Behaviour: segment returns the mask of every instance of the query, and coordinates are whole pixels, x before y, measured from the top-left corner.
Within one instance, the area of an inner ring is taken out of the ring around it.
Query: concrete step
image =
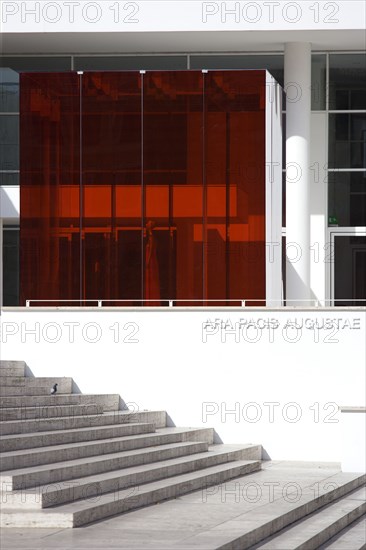
[[[167,428],[159,430],[155,433],[150,433],[154,427],[152,424],[136,424],[134,429],[136,434],[140,431],[141,435],[135,435],[106,439],[99,441],[90,441],[60,445],[56,445],[40,448],[15,451],[1,453],[0,457],[1,471],[23,468],[45,464],[51,464],[56,462],[73,460],[82,457],[95,456],[167,443],[190,440],[193,441],[204,441],[210,444],[213,444],[213,430],[208,428],[198,429],[173,429]]]
[[[23,361],[8,361],[0,360],[0,378],[11,377],[21,377],[25,376],[26,363]]]
[[[20,450],[40,448],[41,447],[49,447],[55,445],[61,445],[80,442],[101,440],[126,436],[136,432],[137,426],[142,426],[140,433],[146,433],[145,426],[150,426],[150,432],[155,432],[155,425],[152,423],[127,423],[123,424],[81,428],[26,434],[21,434],[2,436],[0,440],[0,452],[11,452]]]
[[[103,412],[103,405],[99,405],[94,403],[83,405],[68,405],[31,407],[17,408],[12,408],[0,409],[0,422],[12,420],[18,420],[23,421],[28,419],[57,418],[68,416],[101,415]]]
[[[6,509],[23,507],[31,509],[45,508],[92,497],[137,486],[218,465],[242,459],[242,453],[239,445],[235,451],[232,447],[228,451],[222,444],[218,450],[213,449],[190,456],[179,457],[157,462],[153,464],[146,464],[91,476],[85,476],[73,479],[72,483],[50,484],[38,486],[33,489],[23,490],[16,492],[2,492],[1,497],[2,504]],[[256,461],[257,469],[260,469],[260,461]]]
[[[22,490],[28,488],[51,483],[58,483],[84,476],[89,476],[155,462],[206,451],[208,450],[208,442],[176,442],[116,453],[106,454],[101,456],[82,458],[65,462],[54,463],[51,467],[47,465],[31,467],[23,469],[7,471],[1,475],[0,481],[4,490],[8,492],[12,490]]]
[[[366,474],[339,473],[327,478],[326,482],[321,486],[317,485],[317,491],[315,496],[313,478],[309,479],[309,485],[303,488],[299,497],[297,487],[293,492],[293,496],[288,492],[285,500],[283,496],[283,487],[280,486],[279,496],[270,499],[246,509],[244,514],[240,514],[224,522],[223,529],[219,527],[215,530],[216,537],[213,539],[211,530],[199,532],[190,538],[190,548],[204,548],[208,550],[255,550],[270,541],[269,537],[280,535],[284,528],[290,527],[307,516],[365,486]],[[238,486],[249,483],[261,487],[264,478],[259,474],[253,474],[248,477],[248,481],[237,480]],[[307,546],[305,550],[316,550],[317,546]],[[276,476],[272,479],[276,484]],[[279,546],[280,550],[284,550],[283,546]],[[270,480],[265,478],[267,484]],[[292,546],[293,550],[298,547]]]
[[[209,443],[201,441],[179,441],[171,443],[167,443],[124,451],[60,462],[26,468],[4,471],[0,477],[0,482],[7,491],[34,487],[42,484],[58,482],[83,476],[87,476],[158,461],[209,450]],[[247,460],[261,460],[261,445],[240,445],[240,458]],[[191,440],[196,436],[195,430],[190,431]],[[226,450],[231,449],[231,446],[225,445]],[[219,449],[220,445],[215,445],[214,449]],[[233,450],[238,450],[236,445]]]
[[[34,408],[34,407],[41,408],[53,406],[76,405],[101,405],[105,411],[109,411],[118,410],[120,406],[120,394],[97,394],[93,395],[87,394],[76,394],[50,395],[50,389],[47,396],[6,396],[0,397],[0,407],[2,413],[5,410],[17,408],[23,409]]]
[[[72,460],[85,456],[85,457],[122,451],[125,445],[133,445],[136,437],[143,436],[142,438],[138,438],[136,444],[141,444],[145,443],[145,436],[155,432],[155,426],[152,424],[136,423],[138,424],[126,424],[127,429],[125,434],[119,437],[115,437],[98,440],[74,442],[61,445],[62,444],[0,453],[0,459],[1,471],[22,468],[44,464],[52,464],[56,462]]]
[[[72,393],[72,389],[73,379],[70,377],[39,377],[10,376],[4,377],[1,381],[1,386],[4,387],[10,386],[16,388],[14,387],[25,388],[32,388],[36,389],[39,387],[44,387],[50,389],[54,383],[58,383],[58,391],[61,393]]]
[[[105,426],[133,422],[143,422],[154,423],[156,427],[161,428],[166,426],[167,420],[167,416],[165,411],[138,411],[122,410],[124,411],[105,412],[98,414],[90,414],[66,416],[59,418],[39,418],[35,419],[11,420],[0,422],[0,432],[1,436],[12,434],[25,434],[39,432],[63,430],[75,428]]]
[[[319,547],[319,550],[366,550],[366,516],[363,516],[348,526],[324,544]]]
[[[184,494],[214,485],[260,469],[260,461],[235,461],[176,476],[166,479],[108,493],[67,504],[41,510],[26,510],[17,509],[11,510],[3,509],[1,517],[1,527],[47,527],[68,528],[81,526],[101,519],[166,500],[176,498]]]
[[[255,547],[259,550],[308,550],[317,548],[366,512],[365,488],[364,487],[344,496],[339,500],[306,517],[287,529],[283,532],[260,545]]]
[[[59,378],[44,378],[22,377],[4,377],[1,379],[0,396],[23,396],[50,395],[50,391],[54,384],[58,383],[58,394],[72,394],[73,379],[69,377]]]
[[[50,396],[50,390],[51,386],[27,387],[12,386],[8,385],[6,386],[0,387],[0,396],[3,397],[26,396],[24,397],[35,396]],[[58,390],[58,395],[65,394],[71,394],[71,391],[62,391]]]

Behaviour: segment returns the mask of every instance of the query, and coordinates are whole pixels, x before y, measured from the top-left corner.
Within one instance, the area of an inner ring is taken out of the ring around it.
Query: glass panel
[[[172,70],[187,69],[187,56],[152,56],[136,55],[134,56],[114,56],[76,57],[74,59],[74,66],[75,70],[95,70],[99,71],[108,70]]]
[[[329,114],[329,168],[362,168],[366,169],[366,114]]]
[[[80,211],[79,207],[80,163],[79,153],[80,133],[80,111],[79,76],[75,74],[58,73],[50,74],[21,74],[21,161],[22,165],[20,203],[20,263],[21,267],[20,294],[20,304],[24,305],[27,299],[57,300],[62,299],[80,299]]]
[[[366,306],[366,236],[335,236],[335,283],[334,296],[336,306]]]
[[[16,115],[0,115],[0,171],[15,170],[19,170],[19,117]]]
[[[71,56],[63,57],[43,56],[45,57],[31,57],[21,56],[17,57],[5,56],[0,56],[0,67],[4,67],[12,69],[19,72],[24,71],[30,72],[31,71],[71,71]]]
[[[311,106],[312,110],[325,110],[326,106],[326,55],[312,55],[311,62]]]
[[[331,54],[329,58],[329,108],[332,110],[347,110],[366,109],[366,54]]]
[[[205,280],[205,295],[210,299],[248,299],[253,301],[265,298],[265,104],[265,73],[257,71],[243,72],[235,71],[210,71],[205,76],[205,180],[206,203],[205,238],[207,245]]]
[[[329,195],[328,202],[329,226],[340,226],[357,227],[366,226],[366,171],[364,172],[338,173],[330,172],[328,180]]]
[[[282,174],[282,227],[285,228],[286,226],[286,174],[285,170]]]
[[[203,206],[202,202],[203,120],[203,76],[201,72],[155,72],[144,75],[144,217],[145,233],[144,296],[146,300],[175,299],[187,300],[202,299],[203,264],[202,257],[202,226]]]
[[[284,82],[284,55],[192,55],[190,58],[190,65],[191,69],[253,69],[255,70],[264,69],[268,70],[277,81],[283,88]]]
[[[15,173],[12,173],[0,172],[0,185],[5,186],[19,185],[19,172]]]
[[[19,306],[19,230],[9,230],[4,227],[3,234],[3,302],[4,306]]]
[[[11,112],[19,112],[19,74],[14,71],[10,69],[5,68],[0,70],[0,113]]]
[[[84,295],[85,299],[128,300],[119,305],[132,304],[141,298],[142,240],[141,211],[141,75],[137,73],[117,73],[99,72],[84,74],[82,80],[82,137],[83,191]]]
[[[265,73],[261,71],[213,71],[206,74],[196,71],[150,72],[142,76],[136,72],[89,72],[81,76],[74,73],[21,74],[21,275],[21,304],[27,299],[58,300],[122,300],[117,304],[165,304],[168,299],[187,305],[201,299],[224,300],[233,305],[242,299],[251,300],[251,305],[263,305],[265,294]]]

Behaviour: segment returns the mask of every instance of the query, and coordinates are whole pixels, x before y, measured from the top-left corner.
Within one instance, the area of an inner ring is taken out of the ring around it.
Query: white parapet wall
[[[342,459],[341,464],[343,472],[366,472],[366,407],[348,406],[340,406],[341,415],[340,422],[341,426],[342,448]]]
[[[213,427],[224,443],[245,442],[262,443],[266,456],[275,459],[331,461],[340,462],[343,458],[339,405],[351,403],[365,406],[365,329],[366,309],[237,309],[119,309],[74,309],[4,308],[1,318],[1,360],[25,360],[35,376],[72,376],[83,393],[120,393],[123,400],[132,408],[166,410],[175,425]]]

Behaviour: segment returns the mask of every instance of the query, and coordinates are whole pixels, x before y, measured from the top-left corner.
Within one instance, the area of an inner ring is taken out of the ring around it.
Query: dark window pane
[[[79,153],[80,133],[80,109],[79,76],[71,73],[34,73],[21,75],[21,186],[20,201],[21,305],[28,299],[80,299],[80,211],[79,204],[80,182],[80,157]]]
[[[311,96],[312,110],[325,110],[326,106],[326,55],[312,55],[311,72]]]
[[[42,71],[71,71],[71,57],[55,57],[51,56],[39,57],[30,57],[22,56],[16,57],[4,56],[0,56],[0,67],[4,67],[12,69],[19,72]]]
[[[5,68],[0,70],[0,113],[11,112],[19,112],[19,76],[17,72]]]
[[[74,58],[74,70],[93,70],[97,71],[118,70],[172,70],[187,69],[187,56],[150,56],[137,55],[133,56],[113,56],[77,57]]]
[[[15,170],[19,169],[19,117],[16,115],[0,115],[0,171],[9,170]]]
[[[19,173],[12,173],[0,172],[0,185],[5,186],[19,185]]]
[[[366,114],[329,114],[329,168],[362,168],[366,169]]]
[[[332,110],[349,110],[366,109],[366,54],[331,54],[329,58],[329,108]]]
[[[282,175],[282,227],[286,227],[286,172],[284,171]]]
[[[335,306],[366,306],[366,237],[360,236],[335,236],[334,265],[335,274],[334,287]]]
[[[3,233],[3,302],[4,306],[19,306],[19,230],[7,230],[5,226]]]
[[[366,172],[361,172],[341,173],[329,172],[328,183],[328,203],[329,225],[338,226],[366,226]]]

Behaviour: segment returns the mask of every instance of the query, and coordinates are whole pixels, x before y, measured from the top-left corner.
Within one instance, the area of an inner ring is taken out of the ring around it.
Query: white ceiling
[[[313,51],[335,51],[366,50],[366,30],[314,30],[298,31],[290,31],[228,31],[180,32],[76,33],[5,33],[0,38],[0,52],[5,55],[18,54],[89,53],[149,53],[208,52],[283,51],[285,42],[311,42]]]

